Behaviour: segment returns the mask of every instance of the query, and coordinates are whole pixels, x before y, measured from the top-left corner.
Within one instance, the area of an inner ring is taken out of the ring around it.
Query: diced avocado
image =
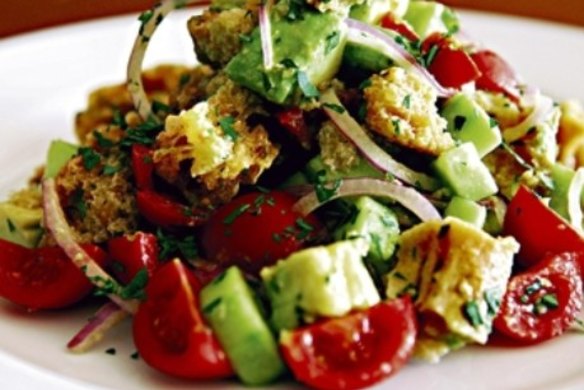
[[[351,8],[349,16],[350,18],[359,20],[369,24],[377,24],[384,15],[390,12],[396,16],[401,17],[406,13],[410,0],[368,0],[363,3],[355,5]]]
[[[487,212],[485,207],[475,202],[458,196],[454,196],[445,210],[445,216],[450,216],[455,217],[472,224],[478,228],[482,228],[486,220]]]
[[[569,220],[568,205],[568,191],[575,174],[574,170],[561,164],[555,164],[551,170],[551,177],[554,184],[549,205],[553,209],[559,214],[567,220]]]
[[[432,1],[421,1],[418,0],[410,2],[409,6],[404,18],[410,24],[421,39],[425,38],[434,32],[444,32],[456,31],[458,28],[458,20],[455,14],[449,9],[442,4]]]
[[[363,238],[336,242],[327,246],[314,247],[296,252],[284,260],[279,261],[276,265],[264,268],[261,273],[272,308],[271,323],[275,330],[294,329],[304,322],[312,322],[319,317],[340,317],[355,309],[369,308],[379,302],[380,298],[373,281],[361,259],[368,253],[368,244]]]
[[[236,267],[231,267],[201,290],[200,297],[202,311],[225,351],[234,369],[242,382],[248,385],[263,385],[271,382],[277,378],[285,371],[285,367],[279,355],[278,345],[263,315],[254,293],[248,285],[241,271]]]
[[[259,27],[252,32],[250,41],[244,44],[242,49],[227,65],[225,71],[232,80],[262,95],[269,100],[280,104],[291,101],[293,96],[297,93],[303,93],[302,89],[306,89],[306,81],[315,86],[331,79],[339,69],[345,45],[346,28],[341,15],[332,12],[322,13],[307,10],[303,14],[303,18],[293,21],[278,17],[274,12],[271,19],[274,66],[268,70],[264,68]]]
[[[433,163],[433,167],[438,175],[442,180],[446,184],[453,190],[455,194],[470,200],[477,201],[491,195],[495,194],[498,190],[497,186],[494,179],[486,166],[483,164],[473,143],[466,142],[441,154]]]
[[[391,59],[378,51],[372,48],[358,43],[350,42],[346,46],[343,56],[343,63],[351,67],[362,69],[376,73],[382,70],[389,68],[394,63]]]
[[[54,140],[50,145],[47,157],[44,176],[47,178],[51,178],[56,176],[64,165],[73,157],[77,154],[79,147],[77,146],[61,140]]]
[[[351,239],[360,237],[366,240],[369,244],[369,250],[367,254],[367,259],[381,275],[388,272],[390,267],[389,261],[395,250],[396,243],[399,237],[400,232],[399,225],[396,215],[392,210],[371,198],[367,196],[363,196],[350,201],[354,214],[349,221],[335,230],[333,236],[336,240]]]
[[[41,224],[42,214],[42,209],[28,209],[14,205],[8,202],[0,203],[0,238],[30,248],[35,248],[42,234]]]
[[[452,134],[453,138],[462,142],[472,142],[475,146],[481,158],[499,146],[502,140],[501,133],[496,123],[491,121],[489,115],[475,102],[470,97],[463,93],[459,93],[448,100],[443,107],[441,114],[448,122],[448,131]]]

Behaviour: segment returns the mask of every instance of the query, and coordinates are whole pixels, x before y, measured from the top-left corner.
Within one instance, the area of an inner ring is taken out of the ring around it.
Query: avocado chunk
[[[374,49],[365,45],[355,42],[348,42],[343,55],[343,63],[352,68],[357,68],[376,73],[388,68],[393,65],[393,61],[389,57]]]
[[[459,93],[448,100],[443,107],[441,114],[448,122],[447,130],[452,134],[453,138],[462,142],[472,142],[475,146],[481,158],[493,150],[501,144],[502,139],[500,130],[496,124],[482,108],[468,96],[463,93]]]
[[[220,11],[227,10],[235,8],[245,8],[246,4],[246,0],[212,0],[209,8],[212,10],[218,10]]]
[[[487,215],[486,207],[467,199],[458,196],[454,196],[448,205],[445,211],[445,216],[449,216],[458,218],[473,225],[478,228],[482,228],[485,223]]]
[[[294,253],[286,259],[279,261],[276,265],[265,268],[260,272],[272,306],[271,324],[277,331],[294,329],[304,322],[310,323],[321,317],[340,317],[355,309],[364,309],[372,306],[380,301],[379,294],[362,260],[368,251],[368,244],[363,238],[336,242],[327,246],[309,248]]]
[[[454,12],[442,4],[432,1],[421,1],[418,0],[410,2],[409,6],[404,18],[413,28],[420,38],[423,39],[435,32],[441,32],[445,33],[450,32],[457,31],[459,22]]]
[[[270,69],[264,68],[259,27],[253,31],[248,42],[244,44],[242,49],[226,66],[226,73],[232,80],[256,92],[271,101],[280,104],[291,101],[302,92],[306,96],[307,92],[322,82],[332,79],[339,69],[345,44],[346,28],[341,15],[332,12],[322,13],[306,10],[302,19],[291,21],[272,13],[271,20],[274,66]]]
[[[377,24],[384,15],[390,12],[396,16],[401,17],[406,13],[410,0],[368,0],[363,3],[355,5],[351,8],[349,15],[350,18],[359,20],[369,24]]]
[[[451,188],[455,194],[464,198],[476,201],[497,193],[498,188],[494,179],[488,169],[481,160],[473,143],[466,142],[441,154],[433,163],[433,167],[436,172],[443,182]]]
[[[569,221],[568,204],[568,194],[570,186],[575,175],[575,171],[572,169],[561,164],[554,164],[551,170],[551,177],[554,184],[549,205],[553,209],[565,219]]]
[[[279,355],[278,345],[263,315],[254,293],[247,283],[241,271],[236,267],[231,267],[200,291],[200,299],[203,314],[217,336],[237,374],[244,384],[251,385],[264,385],[271,382],[277,378],[285,371],[285,367]]]
[[[343,225],[337,228],[332,236],[337,240],[359,238],[365,239],[369,244],[369,250],[367,254],[367,259],[379,274],[384,274],[388,272],[390,267],[390,259],[394,252],[400,232],[399,225],[396,214],[392,210],[368,196],[363,196],[353,200],[349,201],[353,211],[352,218]]]
[[[42,209],[29,209],[17,206],[8,202],[4,202],[0,204],[0,238],[29,248],[35,248],[42,234],[41,222],[42,218]]]
[[[65,141],[59,140],[53,140],[50,145],[47,156],[44,176],[47,178],[55,178],[63,166],[65,166],[68,161],[78,153],[79,147]]]

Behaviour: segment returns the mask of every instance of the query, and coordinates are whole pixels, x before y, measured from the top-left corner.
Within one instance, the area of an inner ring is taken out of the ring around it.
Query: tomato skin
[[[137,144],[133,144],[131,151],[131,159],[132,169],[136,186],[140,190],[148,190],[153,188],[153,176],[154,168],[151,149],[143,145]]]
[[[342,318],[330,319],[286,333],[282,337],[280,341],[283,356],[297,380],[313,388],[322,389],[357,389],[370,386],[394,374],[409,360],[413,351],[417,329],[414,307],[410,299],[407,297],[381,303],[364,311],[354,312]]]
[[[502,93],[517,101],[521,98],[517,87],[519,83],[519,76],[511,66],[500,56],[494,52],[489,50],[482,50],[470,55],[473,60],[482,74],[482,75],[476,82],[477,89],[485,90],[497,93]]]
[[[539,343],[560,335],[572,324],[582,307],[583,294],[580,273],[579,261],[584,253],[564,252],[565,253],[548,255],[534,267],[523,273],[515,276],[510,281],[499,312],[494,321],[494,326],[497,331],[510,338],[522,344],[532,344]],[[541,309],[542,299],[545,295],[555,297],[555,302],[552,306]],[[543,310],[539,315],[536,310]]]
[[[121,267],[112,266],[112,271],[119,280],[125,284],[129,283],[141,269],[146,268],[149,276],[153,276],[152,275],[159,264],[159,251],[157,239],[153,234],[141,232],[136,233],[113,238],[108,241],[108,252],[112,261],[118,263]]]
[[[548,207],[530,190],[525,187],[521,186],[509,204],[504,222],[503,230],[506,235],[512,235],[521,245],[516,262],[523,267],[529,267],[535,265],[548,254],[555,254],[567,251],[574,251],[579,252],[584,251],[584,238],[556,213]],[[580,265],[584,270],[584,259]]]
[[[69,306],[79,301],[92,291],[93,286],[82,271],[78,269],[60,247],[49,247],[30,249],[0,239],[0,296],[31,310],[42,309],[57,309]],[[107,254],[95,245],[82,245],[83,249],[102,267],[107,264]]]
[[[300,107],[293,107],[281,111],[276,114],[276,118],[282,127],[284,127],[292,136],[298,140],[303,147],[309,149],[311,145],[311,138],[312,138],[305,119],[304,112]]]
[[[391,12],[384,15],[381,20],[380,23],[382,27],[396,32],[413,42],[418,41],[419,37],[417,34],[409,24],[396,18]]]
[[[238,265],[248,272],[257,273],[263,267],[274,263],[303,247],[305,242],[313,236],[320,226],[319,222],[313,216],[303,217],[291,209],[296,201],[295,197],[287,193],[279,191],[275,191],[268,193],[254,192],[239,197],[217,210],[204,227],[202,235],[202,245],[208,258],[223,265]],[[313,230],[305,235],[300,231],[298,223],[300,219],[310,226]],[[240,214],[237,213],[245,208]]]
[[[141,215],[150,222],[158,226],[167,227],[192,227],[200,225],[205,220],[204,216],[199,215],[190,208],[175,201],[166,196],[162,195],[150,190],[139,190],[136,194],[137,207]]]
[[[176,259],[159,268],[150,280],[146,288],[147,299],[140,305],[133,322],[133,334],[134,342],[141,357],[152,367],[166,374],[187,379],[215,379],[233,376],[233,371],[222,348],[209,327],[205,325],[198,308],[198,295],[201,285],[179,260]]]

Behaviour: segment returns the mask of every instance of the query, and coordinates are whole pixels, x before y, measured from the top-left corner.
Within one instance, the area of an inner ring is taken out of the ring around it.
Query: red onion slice
[[[127,86],[132,98],[135,107],[141,117],[145,121],[149,119],[156,120],[156,117],[152,113],[152,106],[145,91],[141,75],[143,62],[148,45],[157,27],[168,14],[175,9],[182,8],[187,5],[196,4],[202,5],[209,3],[209,0],[166,0],[153,6],[151,10],[142,14],[141,19],[141,26],[133,47],[128,63],[127,70]]]
[[[345,179],[339,183],[338,187],[332,196],[325,200],[319,200],[315,190],[299,199],[293,209],[303,215],[308,215],[324,204],[330,201],[341,197],[367,195],[390,198],[396,201],[411,211],[423,221],[441,219],[441,215],[428,199],[414,189],[401,185],[398,181],[390,182],[378,179],[362,178],[355,179]]]
[[[63,211],[56,188],[56,184],[53,178],[44,179],[42,185],[44,219],[46,228],[51,232],[54,238],[57,243],[78,268],[80,268],[91,282],[97,287],[102,288],[107,285],[112,287],[114,291],[120,290],[119,283],[103,270],[74,240],[74,236]],[[114,294],[108,294],[108,297],[120,307],[129,313],[135,314],[139,303],[137,300],[125,300]]]
[[[260,5],[259,10],[259,21],[260,35],[263,58],[263,62],[265,70],[271,69],[273,65],[273,50],[271,28],[271,24],[269,14],[270,8],[270,3],[266,1],[266,4]]]
[[[106,332],[126,318],[128,313],[112,302],[108,302],[98,310],[85,326],[68,342],[67,347],[71,352],[80,353],[85,352],[91,348],[101,340]]]
[[[532,112],[520,123],[515,126],[507,128],[503,130],[503,138],[508,143],[512,143],[522,138],[535,126],[546,119],[552,109],[554,104],[552,99],[536,92],[535,96],[530,96],[529,99],[534,99],[534,106]]]
[[[329,89],[321,95],[321,102],[326,113],[338,128],[344,135],[363,155],[372,165],[381,171],[391,174],[397,178],[411,185],[417,186],[422,189],[428,191],[433,191],[440,187],[437,180],[429,176],[411,169],[395,160],[372,140],[355,119],[350,116],[332,89]],[[343,107],[342,112],[338,112],[331,107]]]
[[[346,23],[349,28],[348,35],[349,42],[360,44],[371,48],[385,55],[393,60],[397,65],[415,72],[429,83],[436,91],[440,97],[452,97],[456,92],[456,90],[443,87],[426,68],[417,62],[416,58],[403,47],[395,41],[393,37],[378,29],[378,27],[352,19],[347,19]]]

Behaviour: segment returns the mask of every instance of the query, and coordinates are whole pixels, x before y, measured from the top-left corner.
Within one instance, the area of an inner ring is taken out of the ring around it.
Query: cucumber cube
[[[64,165],[74,156],[77,154],[79,147],[77,146],[61,140],[54,140],[50,145],[47,157],[45,171],[45,178],[52,178],[56,176]]]
[[[459,93],[448,100],[442,110],[441,114],[448,122],[448,131],[452,134],[453,138],[462,142],[472,142],[475,146],[481,158],[495,149],[501,143],[502,139],[500,130],[497,125],[493,125],[487,113],[475,102],[468,96],[462,93]]]
[[[237,374],[245,385],[263,385],[271,382],[277,378],[286,370],[280,356],[277,342],[261,312],[258,302],[240,270],[236,267],[232,267],[201,290],[200,297],[201,305],[203,314],[217,336]]]
[[[482,228],[486,220],[487,212],[486,207],[482,206],[475,202],[458,196],[454,196],[445,210],[445,216],[450,216],[455,217],[472,224],[478,228]]]
[[[469,142],[462,144],[443,153],[434,161],[433,166],[436,172],[443,182],[451,188],[455,194],[464,198],[477,201],[498,192],[498,188],[493,177],[486,166],[483,164],[473,143]]]

